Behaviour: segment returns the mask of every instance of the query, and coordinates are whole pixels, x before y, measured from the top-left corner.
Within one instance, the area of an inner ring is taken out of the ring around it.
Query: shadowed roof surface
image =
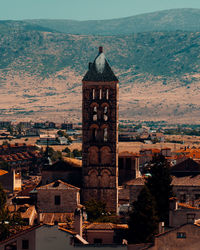
[[[89,68],[87,72],[82,81],[103,82],[111,82],[113,81],[118,82],[118,80],[108,63],[103,52],[103,48],[101,47],[99,47],[99,53],[95,59],[93,63],[89,63]]]

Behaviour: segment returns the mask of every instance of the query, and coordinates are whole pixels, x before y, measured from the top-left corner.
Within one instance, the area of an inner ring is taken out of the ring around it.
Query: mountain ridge
[[[200,30],[200,9],[184,8],[180,9],[172,9],[159,11],[136,15],[128,17],[111,19],[101,20],[89,20],[85,21],[69,20],[53,20],[49,19],[25,20],[23,21],[30,23],[39,25],[39,26],[51,28],[57,31],[70,34],[74,34],[101,35],[126,35],[134,33],[142,32],[161,31],[174,31],[178,30],[187,31],[196,31]]]
[[[0,22],[0,107],[0,119],[52,120],[63,121],[68,115],[68,120],[75,121],[80,121],[81,113],[81,81],[87,70],[88,63],[94,60],[98,52],[98,47],[103,46],[107,60],[120,82],[120,118],[127,119],[172,120],[176,122],[197,122],[200,109],[200,96],[199,92],[200,74],[200,31],[193,32],[189,31],[140,32],[127,35],[118,35],[108,36],[65,34],[46,27],[21,21]]]

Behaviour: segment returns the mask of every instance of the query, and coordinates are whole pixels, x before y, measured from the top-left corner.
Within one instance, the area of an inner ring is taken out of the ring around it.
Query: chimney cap
[[[103,47],[101,45],[99,48],[99,53],[103,53]]]

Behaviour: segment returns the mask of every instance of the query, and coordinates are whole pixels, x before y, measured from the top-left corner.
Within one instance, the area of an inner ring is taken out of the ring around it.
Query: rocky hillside
[[[161,120],[168,120],[176,122],[198,122],[200,103],[199,85],[200,81],[200,32],[178,31],[143,32],[127,35],[104,36],[67,34],[55,31],[54,27],[43,27],[38,23],[31,23],[19,21],[1,21],[0,26],[0,75],[0,119],[51,120],[63,121],[64,118],[75,121],[80,121],[81,113],[81,80],[87,69],[89,61],[93,60],[97,54],[99,45],[103,46],[106,57],[120,81],[120,119]]]

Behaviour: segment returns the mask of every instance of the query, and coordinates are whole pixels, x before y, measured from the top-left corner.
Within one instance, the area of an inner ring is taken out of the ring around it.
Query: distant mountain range
[[[200,80],[200,9],[175,9],[134,16],[126,18],[97,21],[47,20],[0,21],[0,115],[0,119],[44,119],[52,120],[57,119],[61,120],[67,115],[68,119],[80,120],[81,106],[81,79],[87,70],[88,62],[94,60],[98,50],[98,46],[103,46],[107,58],[120,81],[120,117],[124,119],[172,120],[176,122],[192,121],[197,122],[199,118],[200,102],[199,86]]]
[[[141,32],[162,31],[174,31],[178,30],[187,31],[200,31],[200,9],[173,9],[171,10],[167,10],[144,14],[123,18],[107,20],[80,21],[68,20],[26,20],[27,23],[36,25],[56,31],[71,34],[103,35],[124,35]]]

